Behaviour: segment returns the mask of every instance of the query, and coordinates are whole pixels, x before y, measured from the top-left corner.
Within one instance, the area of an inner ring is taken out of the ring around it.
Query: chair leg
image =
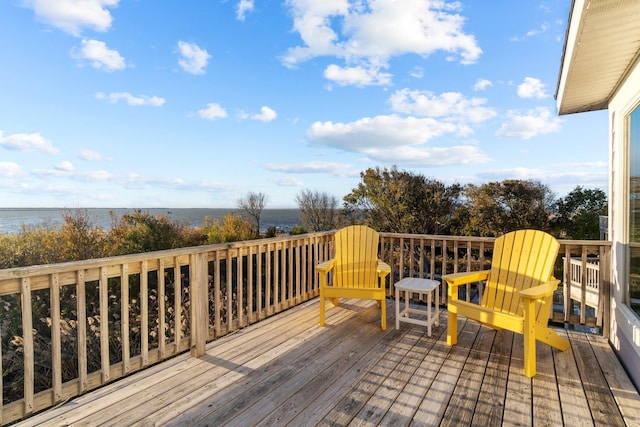
[[[548,345],[561,351],[564,351],[568,349],[570,345],[568,340],[560,336],[554,331],[546,326],[538,324],[536,327],[536,339]]]
[[[534,316],[534,306],[535,302],[532,300],[526,300],[523,305],[524,311],[524,329],[523,333],[524,345],[524,375],[530,378],[536,375],[536,324]]]
[[[320,289],[320,317],[319,322],[320,320],[320,326],[325,326],[325,300],[324,293],[322,287]]]
[[[448,313],[447,340],[447,345],[453,345],[457,344],[457,313],[450,311]]]
[[[382,330],[386,330],[386,304],[386,299],[382,299],[384,300],[379,301],[379,303],[381,310],[381,324]]]

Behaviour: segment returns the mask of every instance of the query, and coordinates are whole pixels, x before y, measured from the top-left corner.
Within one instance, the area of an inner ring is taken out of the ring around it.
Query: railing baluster
[[[27,415],[32,413],[34,409],[34,344],[32,318],[32,307],[31,284],[30,278],[26,277],[21,280],[22,327],[23,329],[24,375],[24,410]]]
[[[106,384],[110,379],[109,339],[108,317],[108,275],[107,266],[100,267],[99,290],[100,322],[100,338],[101,358],[102,382]]]
[[[121,329],[122,351],[123,375],[127,374],[131,371],[130,356],[130,335],[129,312],[129,307],[130,303],[129,298],[129,265],[125,263],[121,265],[121,278],[120,282],[121,288]]]
[[[173,274],[174,300],[173,304],[174,322],[173,335],[175,348],[174,353],[178,354],[180,350],[181,332],[181,270],[178,256],[174,256],[173,263],[174,267]]]
[[[87,366],[87,324],[86,301],[86,290],[84,274],[84,269],[76,270],[77,304],[77,317],[76,321],[77,327],[78,353],[78,365],[79,387],[79,394],[83,393],[88,389]]]
[[[60,301],[60,290],[59,277],[57,273],[53,273],[50,277],[50,299],[51,321],[51,332],[52,372],[53,394],[53,399],[55,403],[62,401],[62,366],[61,343],[61,330]]]
[[[158,285],[158,291],[157,295],[158,299],[158,331],[157,335],[158,343],[158,347],[160,359],[164,359],[166,355],[165,336],[165,328],[166,322],[165,315],[166,311],[165,300],[165,259],[160,257],[158,265],[157,277]]]
[[[141,350],[142,366],[148,365],[148,340],[149,336],[148,307],[149,294],[148,285],[148,264],[146,259],[141,262],[140,283],[140,294],[141,338]]]

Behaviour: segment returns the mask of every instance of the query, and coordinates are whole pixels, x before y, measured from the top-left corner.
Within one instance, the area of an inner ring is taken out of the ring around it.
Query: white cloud
[[[315,122],[307,131],[307,137],[312,144],[334,148],[348,152],[365,154],[370,161],[388,164],[392,163],[416,166],[437,166],[442,165],[479,163],[488,161],[488,157],[481,152],[478,147],[471,145],[462,145],[442,147],[432,147],[425,144],[433,139],[448,134],[464,136],[471,132],[467,126],[435,120],[431,118],[402,117],[395,115],[365,118],[349,123]]]
[[[277,185],[283,187],[301,187],[303,186],[303,182],[297,178],[292,176],[285,176],[287,177],[278,178],[270,180],[273,182]]]
[[[442,122],[429,118],[419,118],[411,117],[405,118],[395,115],[363,118],[351,123],[315,122],[307,131],[307,136],[311,142],[317,145],[332,147],[351,152],[367,153],[376,148],[385,148],[426,143],[429,140],[447,133],[456,133],[459,127],[454,124]]]
[[[424,77],[424,70],[422,67],[416,66],[409,74],[410,76],[418,79]]]
[[[252,0],[240,0],[237,5],[237,7],[236,18],[241,21],[245,20],[246,13],[252,11],[254,8],[254,1]]]
[[[465,98],[461,93],[455,92],[446,92],[436,96],[433,92],[404,89],[395,92],[390,96],[389,101],[394,111],[424,117],[436,117],[451,121],[470,122],[477,123],[486,121],[498,115],[493,109],[485,106],[487,100],[482,98]]]
[[[20,134],[15,134],[4,137],[1,130],[0,132],[0,147],[7,148],[6,149],[29,152],[34,151],[39,151],[54,155],[58,154],[59,150],[52,145],[51,141],[43,137],[39,133],[27,134],[22,133]]]
[[[545,33],[546,32],[550,29],[550,25],[547,23],[542,23],[539,28],[533,29],[528,31],[524,36],[511,38],[511,41],[516,41],[516,42],[525,40],[527,38],[533,37],[539,34]]]
[[[72,57],[81,60],[86,60],[90,61],[91,66],[99,70],[103,70],[109,72],[120,70],[126,68],[125,60],[119,53],[117,50],[109,49],[104,42],[91,39],[83,39],[79,50],[72,51]]]
[[[197,113],[199,117],[209,120],[212,120],[220,118],[224,118],[228,116],[226,110],[218,104],[214,103],[209,103],[205,109],[200,110],[199,109]]]
[[[251,119],[260,121],[265,122],[269,122],[273,120],[277,117],[277,113],[274,110],[267,106],[262,106],[259,114],[255,114],[250,117]]]
[[[460,165],[485,163],[490,160],[477,146],[471,145],[461,145],[463,146],[441,147],[433,147],[405,146],[391,149],[371,150],[368,154],[371,159],[379,162],[387,164],[391,163],[417,167],[432,166],[439,166]]]
[[[449,3],[431,0],[408,0],[400,2],[393,0],[362,1],[352,2],[345,0],[310,1],[306,0],[288,0],[288,5],[294,18],[294,30],[300,34],[303,44],[289,49],[282,59],[284,64],[291,67],[318,56],[334,56],[345,60],[346,66],[325,71],[325,75],[341,77],[340,81],[348,85],[350,80],[362,85],[362,78],[349,78],[348,72],[387,68],[390,57],[408,54],[417,54],[425,57],[439,51],[445,52],[451,59],[458,58],[463,65],[475,62],[482,52],[474,36],[463,32],[464,18],[458,13],[462,5],[458,2]]]
[[[204,74],[209,60],[211,57],[206,50],[200,48],[197,44],[179,41],[178,46],[181,57],[178,62],[181,67],[185,72],[196,75]]]
[[[474,87],[474,91],[482,91],[489,87],[493,86],[492,82],[486,79],[478,79],[475,84]]]
[[[270,163],[264,166],[265,168],[271,171],[287,173],[307,174],[324,173],[328,173],[340,176],[357,176],[358,172],[355,171],[352,164],[335,162],[315,161],[310,161],[310,162],[291,164],[278,164]]]
[[[62,171],[65,171],[70,172],[74,170],[75,169],[72,163],[68,161],[63,161],[54,166],[54,169]]]
[[[164,105],[166,101],[166,99],[155,96],[150,97],[145,95],[134,96],[126,92],[122,92],[106,94],[101,92],[96,93],[96,98],[101,100],[105,100],[111,103],[116,103],[120,100],[125,100],[129,106],[153,106],[158,107]]]
[[[387,85],[391,84],[391,74],[381,72],[379,68],[373,67],[365,68],[361,66],[349,67],[342,67],[335,64],[331,64],[324,70],[324,77],[329,80],[341,86],[353,85],[360,87],[375,85]]]
[[[87,149],[83,149],[79,154],[78,157],[84,160],[89,161],[94,161],[103,160],[104,158],[102,154],[96,151],[91,150]]]
[[[531,98],[544,99],[550,96],[545,92],[545,85],[538,79],[530,77],[525,77],[524,82],[518,86],[517,93],[522,98]]]
[[[11,162],[0,162],[0,176],[11,178],[17,177],[23,174],[20,167],[18,164]]]
[[[537,109],[529,111],[525,114],[520,114],[516,112],[510,112],[510,121],[503,124],[501,128],[494,134],[498,137],[516,137],[524,139],[529,139],[538,135],[557,132],[561,131],[561,125],[562,121],[557,117],[546,107],[538,107]]]
[[[23,0],[25,6],[33,10],[38,20],[49,24],[73,35],[78,36],[84,28],[102,32],[106,31],[111,27],[112,21],[112,17],[108,9],[117,7],[120,0]]]

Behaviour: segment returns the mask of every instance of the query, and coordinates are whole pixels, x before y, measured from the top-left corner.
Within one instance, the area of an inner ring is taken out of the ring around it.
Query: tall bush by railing
[[[2,378],[0,385],[0,424],[13,421],[188,350],[196,357],[205,353],[205,343],[315,297],[318,293],[315,266],[331,256],[333,233],[328,232],[164,251],[60,264],[0,270],[0,346]],[[392,266],[393,272],[388,282],[388,295],[393,296],[393,284],[405,276],[437,279],[444,273],[479,270],[489,268],[494,238],[484,238],[381,233],[380,257]],[[608,334],[610,243],[599,241],[562,241],[556,276],[566,278],[561,258],[579,257],[585,264],[588,256],[599,256],[600,306],[590,318],[582,302],[579,316],[574,313],[570,297],[562,310],[553,314],[553,321],[601,327],[604,334]],[[465,298],[481,297],[482,289],[481,284],[465,289]],[[446,302],[446,288],[441,286],[441,301]]]

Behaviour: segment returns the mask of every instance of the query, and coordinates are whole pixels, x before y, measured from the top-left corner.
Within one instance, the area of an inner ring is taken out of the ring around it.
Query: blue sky
[[[301,190],[323,191],[340,199],[360,182],[360,173],[370,167],[396,167],[449,183],[475,184],[512,178],[541,180],[561,198],[578,185],[607,190],[607,115],[605,111],[558,117],[554,98],[570,4],[563,0],[479,0],[463,1],[405,0],[5,0],[0,3],[0,199],[2,207],[232,207],[250,191],[266,193],[270,208],[296,207],[295,197]]]

